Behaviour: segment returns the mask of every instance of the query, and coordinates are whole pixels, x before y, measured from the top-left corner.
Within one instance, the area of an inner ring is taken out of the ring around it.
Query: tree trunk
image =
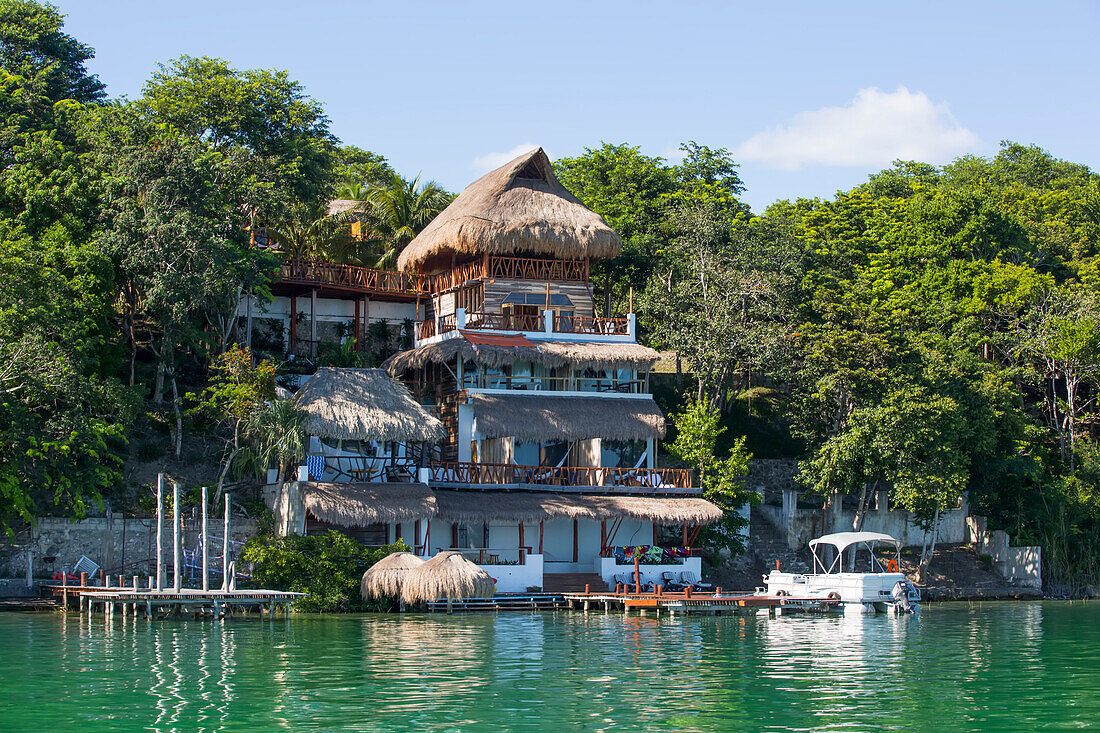
[[[940,511],[937,506],[934,518],[931,531],[930,541],[926,549],[922,549],[922,555],[917,575],[918,582],[923,583],[926,581],[928,570],[933,557],[937,539]]]
[[[172,404],[175,421],[174,448],[176,460],[179,460],[182,452],[182,417],[180,409],[179,397],[177,383],[173,368],[170,376],[172,392]]]
[[[865,483],[863,486],[858,506],[855,526],[854,531],[862,531],[867,510],[868,500],[869,495],[874,497],[879,482],[877,479],[872,486],[870,493]]]

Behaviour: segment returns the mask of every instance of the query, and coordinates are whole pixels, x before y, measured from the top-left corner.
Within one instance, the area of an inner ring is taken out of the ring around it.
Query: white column
[[[636,339],[637,329],[637,321],[635,313],[629,313],[627,317],[628,321],[628,335],[632,340]]]
[[[157,519],[156,542],[156,591],[162,591],[164,583],[163,544],[163,495],[164,473],[159,473],[157,477],[156,509]]]
[[[456,320],[456,325],[457,329],[464,329],[466,326],[466,308],[456,308],[455,312]]]
[[[553,327],[554,311],[549,309],[543,311],[544,325],[544,332],[549,335],[553,333]]]
[[[223,560],[222,564],[223,580],[223,590],[229,590],[229,585],[228,579],[229,563],[228,557],[229,549],[230,519],[230,495],[226,492],[225,499],[223,539]]]

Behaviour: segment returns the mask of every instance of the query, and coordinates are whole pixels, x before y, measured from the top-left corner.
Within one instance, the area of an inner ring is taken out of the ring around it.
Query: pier
[[[765,610],[772,616],[784,613],[799,612],[827,612],[839,603],[838,599],[802,598],[787,596],[759,595],[754,592],[742,591],[724,592],[719,587],[712,593],[691,592],[690,588],[680,592],[665,593],[659,587],[656,592],[629,592],[621,589],[614,592],[591,592],[587,587],[584,593],[563,593],[568,608],[587,611],[601,608],[606,611],[621,611],[625,613],[635,610],[644,615],[651,609],[656,615],[697,614],[717,615],[754,613]]]
[[[289,615],[291,602],[305,594],[301,593],[256,589],[208,590],[191,589],[167,590],[145,589],[138,587],[107,587],[99,585],[44,585],[41,592],[60,600],[62,610],[67,611],[74,602],[80,612],[94,613],[97,609],[109,618],[117,613],[153,618],[187,614],[199,617],[225,618],[236,612],[255,612],[272,617],[278,612]]]

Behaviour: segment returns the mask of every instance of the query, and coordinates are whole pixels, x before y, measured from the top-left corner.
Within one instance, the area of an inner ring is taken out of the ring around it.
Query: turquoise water
[[[478,730],[858,730],[1025,730],[1100,727],[1100,603],[1035,603],[933,604],[919,617],[648,617],[560,612],[535,614],[310,616],[276,620],[242,619],[223,622],[80,619],[46,614],[0,614],[0,731],[229,730],[473,731]]]

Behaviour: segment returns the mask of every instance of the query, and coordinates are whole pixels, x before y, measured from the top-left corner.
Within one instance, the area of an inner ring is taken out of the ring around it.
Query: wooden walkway
[[[824,612],[830,610],[840,602],[834,599],[802,598],[783,596],[758,595],[752,592],[733,591],[724,593],[719,590],[713,593],[626,593],[606,592],[568,593],[564,594],[568,608],[588,611],[600,607],[607,611],[620,610],[627,613],[635,609],[644,615],[649,609],[658,614],[714,614],[756,613],[763,610],[770,615],[793,612]]]
[[[125,587],[44,585],[41,592],[61,599],[61,607],[67,610],[75,600],[79,612],[94,613],[97,609],[109,617],[117,612],[151,617],[187,614],[220,618],[238,612],[257,611],[262,617],[265,613],[272,618],[278,611],[289,615],[291,602],[305,594],[301,593],[256,589],[213,590],[183,589],[177,591],[170,589],[161,590]]]

